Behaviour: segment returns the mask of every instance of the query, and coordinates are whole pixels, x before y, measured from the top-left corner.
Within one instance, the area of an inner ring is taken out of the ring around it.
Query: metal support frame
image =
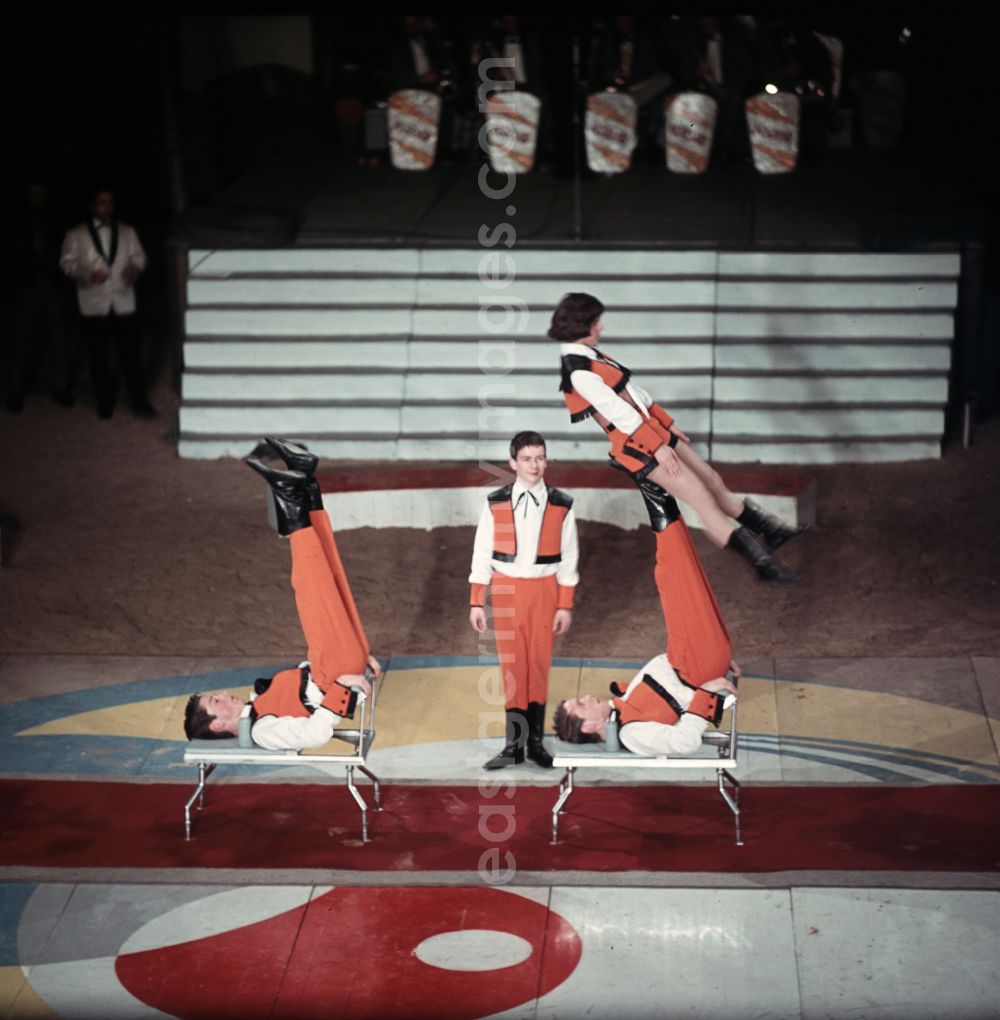
[[[743,846],[739,800],[740,783],[729,770],[737,768],[737,708],[732,706],[728,730],[706,733],[703,738],[703,747],[715,748],[716,758],[708,756],[681,758],[655,757],[595,750],[595,745],[565,745],[553,755],[555,767],[565,767],[565,773],[559,784],[559,795],[552,809],[551,838],[550,845],[558,845],[560,817],[569,798],[575,789],[574,778],[577,769],[583,767],[612,768],[671,769],[675,770],[710,769],[715,770],[718,791],[733,815],[736,846]]]
[[[191,808],[197,799],[199,812],[204,809],[204,794],[207,778],[215,768],[214,764],[198,762],[198,784],[193,794],[186,803],[184,808],[185,824],[185,836],[187,842],[191,840]]]
[[[571,766],[566,768],[565,776],[560,780],[560,794],[552,810],[552,834],[551,845],[558,845],[559,841],[558,836],[559,820],[563,807],[574,789],[573,781],[576,768]]]

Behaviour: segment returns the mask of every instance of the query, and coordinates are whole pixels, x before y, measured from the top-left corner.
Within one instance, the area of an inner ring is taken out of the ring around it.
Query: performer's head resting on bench
[[[595,325],[600,319],[605,309],[601,301],[592,295],[581,292],[572,292],[564,295],[553,314],[550,327],[547,334],[551,339],[565,343],[578,342],[591,335]]]
[[[222,739],[237,735],[240,716],[246,704],[245,700],[233,695],[224,693],[194,694],[189,698],[185,709],[184,730],[188,740],[201,739]]]
[[[578,697],[564,700],[557,705],[554,715],[554,727],[560,740],[575,743],[586,743],[599,742],[605,739],[606,727],[611,714],[611,706],[609,702],[591,694],[585,694]]]

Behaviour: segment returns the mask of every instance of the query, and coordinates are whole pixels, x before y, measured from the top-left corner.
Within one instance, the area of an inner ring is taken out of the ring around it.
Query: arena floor
[[[182,809],[196,777],[183,760],[179,712],[192,690],[243,689],[258,675],[302,656],[282,544],[265,527],[260,481],[236,461],[180,462],[174,454],[170,393],[159,390],[160,419],[99,422],[85,403],[67,411],[38,398],[4,421],[2,517],[0,653],[0,779],[5,791],[0,909],[0,1010],[9,1017],[179,1016],[542,1017],[620,1016],[990,1017],[1000,999],[1000,851],[996,823],[1000,782],[1000,604],[996,539],[998,432],[984,426],[972,447],[925,464],[818,469],[818,527],[787,553],[804,582],[779,591],[756,585],[727,558],[698,541],[746,673],[740,719],[744,847],[734,846],[731,818],[708,777],[583,776],[564,816],[561,845],[549,845],[549,818],[558,775],[525,765],[514,771],[510,883],[485,882],[480,858],[491,845],[479,767],[497,739],[477,736],[485,713],[477,682],[494,665],[465,623],[465,578],[473,528],[344,532],[339,541],[373,647],[386,664],[371,768],[383,779],[384,811],[372,817],[372,842],[361,844],[357,811],[338,776],[320,766],[213,776],[191,843],[184,842]],[[602,687],[655,652],[663,635],[641,532],[592,525],[575,628],[559,644],[550,698]],[[613,583],[619,615],[607,620],[595,593]]]

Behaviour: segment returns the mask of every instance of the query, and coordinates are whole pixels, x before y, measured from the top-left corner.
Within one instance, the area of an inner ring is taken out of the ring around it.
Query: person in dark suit
[[[8,287],[10,316],[3,361],[7,410],[20,412],[36,366],[42,363],[53,399],[66,408],[73,404],[72,385],[73,355],[65,316],[66,286],[58,265],[63,230],[51,211],[47,189],[40,183],[32,183],[26,188],[24,206],[13,222],[6,251],[5,279]]]
[[[638,154],[662,160],[662,154],[656,151],[657,140],[662,136],[663,122],[662,97],[670,80],[663,72],[655,34],[646,29],[631,15],[618,15],[609,23],[599,22],[592,25],[588,79],[588,92],[610,89],[631,93],[639,104],[636,132]]]
[[[116,219],[113,193],[105,188],[95,192],[89,218],[66,233],[60,258],[63,273],[76,283],[80,326],[87,349],[100,418],[111,418],[117,397],[118,383],[115,361],[122,367],[135,415],[152,418],[157,414],[148,399],[142,359],[142,336],[139,326],[134,282],[146,266],[145,253],[134,228]]]
[[[668,43],[669,60],[676,91],[699,91],[712,96],[718,102],[718,109],[712,155],[713,161],[722,163],[745,157],[749,152],[749,142],[745,124],[744,101],[762,88],[761,70],[756,35],[745,22],[737,18],[721,18],[713,16],[683,19],[672,27]]]

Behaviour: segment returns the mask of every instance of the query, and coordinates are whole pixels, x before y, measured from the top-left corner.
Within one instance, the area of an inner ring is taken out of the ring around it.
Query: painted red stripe
[[[385,811],[372,817],[373,843],[360,845],[359,813],[341,784],[209,784],[206,810],[197,815],[193,842],[183,840],[182,806],[190,791],[184,785],[10,780],[0,782],[6,809],[0,863],[5,866],[114,867],[338,868],[368,872],[406,870],[474,871],[483,853],[497,847],[512,854],[519,870],[672,871],[892,870],[990,872],[1000,870],[1000,785],[743,788],[745,847],[735,847],[730,813],[714,788],[672,785],[580,788],[574,793],[562,822],[563,845],[549,846],[550,814],[556,787],[520,787],[512,798],[484,798],[475,787],[391,786],[384,788]],[[483,832],[510,829],[514,832],[506,842],[494,844]],[[511,819],[484,813],[512,807]]]
[[[442,488],[482,487],[496,488],[514,479],[505,462],[494,463],[495,470],[486,470],[474,464],[463,463],[420,466],[409,464],[402,466],[397,462],[351,465],[332,470],[321,468],[317,476],[324,492]],[[606,464],[559,462],[550,465],[545,476],[549,484],[569,490],[583,488],[633,488],[633,481],[621,472],[609,468]],[[728,486],[735,491],[795,497],[806,490],[814,479],[808,477],[773,471],[723,471],[722,476]]]

